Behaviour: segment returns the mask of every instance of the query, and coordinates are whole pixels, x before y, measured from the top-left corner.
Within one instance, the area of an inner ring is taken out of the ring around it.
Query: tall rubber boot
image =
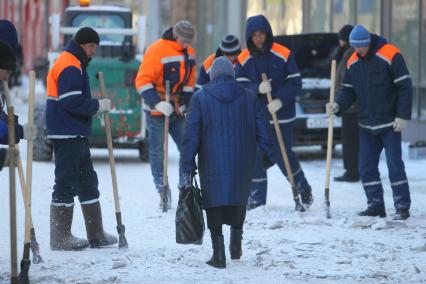
[[[212,258],[209,261],[205,262],[209,265],[219,269],[226,268],[226,259],[225,254],[224,239],[223,235],[211,235],[212,242],[213,254]]]
[[[118,241],[116,237],[107,233],[103,230],[102,217],[101,209],[99,201],[91,204],[82,204],[81,206],[83,214],[85,221],[87,236],[89,243],[91,248],[98,248],[113,245],[117,243]]]
[[[74,237],[71,233],[71,229],[73,216],[73,206],[69,207],[61,206],[55,206],[51,205],[50,210],[50,244],[51,250],[62,250],[67,251],[78,250],[82,250],[90,246],[87,240]]]
[[[240,259],[242,255],[242,245],[241,245],[243,230],[241,229],[236,229],[231,227],[230,239],[229,252],[230,250],[231,259]]]

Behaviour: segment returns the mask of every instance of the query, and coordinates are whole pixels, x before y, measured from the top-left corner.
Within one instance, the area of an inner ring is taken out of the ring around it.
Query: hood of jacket
[[[211,81],[203,88],[208,95],[210,95],[223,102],[228,103],[235,101],[239,97],[240,97],[242,93],[241,91],[242,87],[236,82],[234,78],[224,75],[222,75],[215,78]]]
[[[245,35],[246,39],[247,47],[251,55],[262,54],[266,52],[271,50],[273,43],[273,36],[272,29],[268,21],[265,16],[262,15],[252,16],[252,17],[248,18],[246,28],[246,33]],[[257,49],[253,42],[251,38],[254,33],[260,31],[266,32],[267,37],[262,50]]]
[[[368,59],[372,58],[377,52],[378,50],[386,44],[387,44],[387,40],[384,38],[375,34],[371,34],[371,38],[370,47],[366,57]]]

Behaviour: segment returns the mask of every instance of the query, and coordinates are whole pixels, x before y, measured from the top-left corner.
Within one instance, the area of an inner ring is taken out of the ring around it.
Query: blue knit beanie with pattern
[[[368,47],[370,43],[371,39],[371,36],[368,30],[366,29],[361,25],[357,24],[353,29],[351,33],[350,32],[349,41],[351,46],[354,47]]]

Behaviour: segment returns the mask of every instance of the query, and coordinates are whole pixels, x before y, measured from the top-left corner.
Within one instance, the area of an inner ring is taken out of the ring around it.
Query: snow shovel
[[[104,119],[106,131],[106,135],[108,147],[109,158],[113,189],[117,226],[117,230],[119,237],[118,249],[123,249],[128,248],[128,244],[125,235],[125,227],[122,223],[121,212],[118,193],[117,179],[116,175],[114,155],[113,154],[113,150],[111,130],[111,126],[109,112],[104,112]],[[107,98],[106,94],[104,78],[103,72],[98,72],[99,84],[102,98]]]
[[[296,189],[296,188],[292,171],[288,158],[287,152],[286,151],[285,144],[280,127],[278,121],[276,113],[273,113],[272,116],[275,130],[279,144],[282,156],[289,181],[291,186],[293,196],[295,203],[295,210],[298,211],[303,212],[306,210],[300,202],[299,195]],[[271,92],[268,92],[267,94],[266,92],[268,103],[272,103],[272,96]],[[268,79],[265,73],[262,73],[262,80],[264,81],[268,81]]]
[[[35,231],[32,218],[31,206],[29,212],[30,221],[30,246],[33,256],[32,262],[35,264],[42,263],[44,262],[40,254],[40,247],[38,243],[36,238]],[[27,190],[23,168],[18,144],[15,144],[15,147],[17,155],[17,164],[19,180],[24,204],[25,207],[27,203],[27,196],[26,194]],[[30,124],[30,118],[32,118],[31,122],[33,125],[34,117],[34,107],[35,85],[35,72],[31,70],[30,74],[30,83],[29,104],[28,121]],[[31,163],[32,161],[32,141],[27,141],[27,176],[28,178],[29,155],[31,151]],[[7,93],[5,96],[9,98],[6,103],[10,103],[10,96],[7,89]],[[32,190],[32,185],[29,185],[29,189]],[[30,144],[31,146],[31,150],[29,150]],[[31,205],[31,199],[30,201],[30,207]]]
[[[329,191],[330,179],[330,171],[332,151],[333,139],[333,128],[334,116],[330,114],[328,122],[328,135],[327,146],[326,165],[325,188],[325,203],[326,217],[331,219],[330,208]],[[332,60],[331,69],[330,95],[329,103],[334,103],[335,89],[336,66],[336,60]]]
[[[14,109],[10,101],[8,82],[5,80],[3,80],[3,87],[6,99],[7,106],[8,122],[8,137],[9,153],[11,153],[9,160],[9,191],[10,213],[10,232],[11,254],[11,283],[18,283],[17,253],[17,245],[16,202],[16,192],[15,167],[16,161],[15,154],[15,126]]]
[[[40,248],[39,243],[38,243],[36,238],[35,231],[32,218],[32,213],[30,212],[31,215],[30,220],[30,246],[33,256],[32,262],[35,264],[42,263],[44,262],[40,254]],[[25,196],[26,188],[25,178],[24,176],[22,162],[20,157],[20,153],[18,145],[16,145],[16,149],[18,150],[17,162],[19,179],[22,195],[24,200],[23,199],[25,205],[26,202]]]
[[[165,114],[164,133],[163,155],[163,187],[162,194],[163,206],[162,211],[167,213],[168,193],[169,188],[168,181],[168,141],[169,127],[170,117],[166,115]],[[165,83],[166,87],[165,102],[169,103],[170,101],[170,83],[167,79]]]

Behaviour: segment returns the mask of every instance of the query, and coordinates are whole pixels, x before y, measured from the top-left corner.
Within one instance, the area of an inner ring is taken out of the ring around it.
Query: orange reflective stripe
[[[216,54],[214,53],[212,54],[208,57],[207,58],[203,63],[203,66],[206,73],[208,73],[208,71],[211,67],[215,59]]]
[[[275,43],[273,43],[271,51],[272,52],[278,56],[282,58],[286,61],[287,61],[291,53],[290,49],[282,45]]]
[[[81,71],[81,62],[72,53],[65,51],[60,54],[49,72],[47,78],[47,96],[49,97],[58,98],[57,80],[63,70],[71,66],[73,66]]]
[[[164,65],[162,62],[179,62],[179,73],[180,81],[174,87],[173,92],[175,92],[184,79],[185,70],[183,49],[177,42],[168,40],[160,39],[149,46],[145,53],[137,74],[135,82],[135,86],[137,90],[144,89],[141,87],[152,85],[158,93],[165,93],[165,86],[163,85],[164,77]],[[186,86],[193,87],[195,86],[195,68],[192,68],[189,76],[189,80]],[[187,49],[189,57],[195,61],[195,51],[190,45]]]
[[[244,65],[247,60],[249,59],[250,55],[249,51],[247,50],[249,49],[243,49],[241,53],[239,54],[238,59],[239,63],[242,65]]]
[[[358,56],[356,52],[354,52],[350,57],[347,62],[347,68],[349,69],[351,65],[358,61]]]
[[[391,64],[393,57],[398,53],[400,53],[400,51],[398,48],[391,44],[386,44],[378,50],[376,54],[378,56],[384,60],[389,64]]]

